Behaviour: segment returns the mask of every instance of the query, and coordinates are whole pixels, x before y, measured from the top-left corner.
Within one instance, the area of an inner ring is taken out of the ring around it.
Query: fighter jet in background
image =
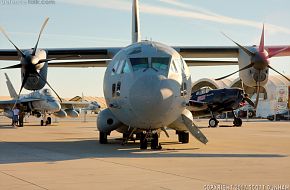
[[[52,95],[49,89],[43,89],[35,91],[26,95],[18,96],[7,74],[5,72],[6,79],[7,79],[6,83],[12,100],[0,101],[0,109],[4,109],[4,115],[9,118],[12,118],[13,114],[12,109],[16,103],[21,105],[24,109],[23,111],[28,114],[32,115],[38,118],[42,117],[40,125],[42,126],[51,124],[51,118],[49,115],[53,114],[57,117],[63,118],[68,116],[74,118],[78,117],[79,113],[75,109],[87,108],[90,104],[87,102],[65,101],[60,102],[54,97]]]

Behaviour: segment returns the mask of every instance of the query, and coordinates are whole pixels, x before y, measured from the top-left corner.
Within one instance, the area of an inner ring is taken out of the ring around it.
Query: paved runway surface
[[[110,145],[100,145],[97,140],[99,135],[96,129],[94,115],[86,122],[82,122],[83,119],[74,120],[66,119],[59,123],[53,123],[52,126],[40,127],[38,120],[33,119],[23,128],[11,128],[7,119],[0,117],[0,190],[15,189],[27,190],[36,189],[47,189],[51,190],[60,189],[124,189],[128,190],[153,189],[186,189],[190,190],[201,189],[216,189],[221,186],[235,189],[236,185],[243,185],[244,189],[253,189],[251,185],[261,185],[260,188],[268,189],[278,187],[277,185],[282,185],[289,190],[290,180],[290,122],[278,122],[258,121],[244,122],[244,126],[240,128],[232,127],[207,128],[207,119],[196,122],[209,139],[209,144],[204,145],[191,138],[189,144],[179,144],[174,131],[169,131],[170,136],[169,140],[164,133],[161,135],[162,151],[140,151],[138,143],[132,143],[122,146],[120,141],[115,138],[121,138],[121,134],[114,132],[110,137]],[[220,122],[230,127],[231,122]]]

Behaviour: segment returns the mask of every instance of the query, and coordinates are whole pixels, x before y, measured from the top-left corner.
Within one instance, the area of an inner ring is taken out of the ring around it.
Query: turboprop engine
[[[112,131],[117,129],[117,128],[122,126],[122,124],[113,114],[109,109],[106,109],[102,111],[98,114],[97,121],[97,126],[98,130],[102,132],[109,133]]]

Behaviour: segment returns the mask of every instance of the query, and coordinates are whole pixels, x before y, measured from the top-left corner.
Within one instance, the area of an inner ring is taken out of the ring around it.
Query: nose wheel
[[[151,146],[150,144],[152,150],[158,150],[162,149],[161,145],[159,143],[159,136],[157,132],[158,131],[147,131],[146,133],[142,132],[140,136],[140,149],[142,150],[146,150],[148,146],[148,142],[152,143],[151,144]]]

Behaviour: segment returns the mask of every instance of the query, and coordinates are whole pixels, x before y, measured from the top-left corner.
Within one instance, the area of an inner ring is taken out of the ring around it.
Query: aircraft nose
[[[170,109],[174,99],[174,93],[170,81],[166,80],[164,76],[160,75],[144,75],[135,81],[130,90],[129,99],[134,112],[140,120],[142,117],[142,121],[151,122],[157,122],[158,118],[163,114]]]
[[[52,101],[54,102],[50,102],[50,107],[52,111],[53,109],[53,112],[56,112],[60,110],[61,108],[61,106],[59,102],[57,101]]]

